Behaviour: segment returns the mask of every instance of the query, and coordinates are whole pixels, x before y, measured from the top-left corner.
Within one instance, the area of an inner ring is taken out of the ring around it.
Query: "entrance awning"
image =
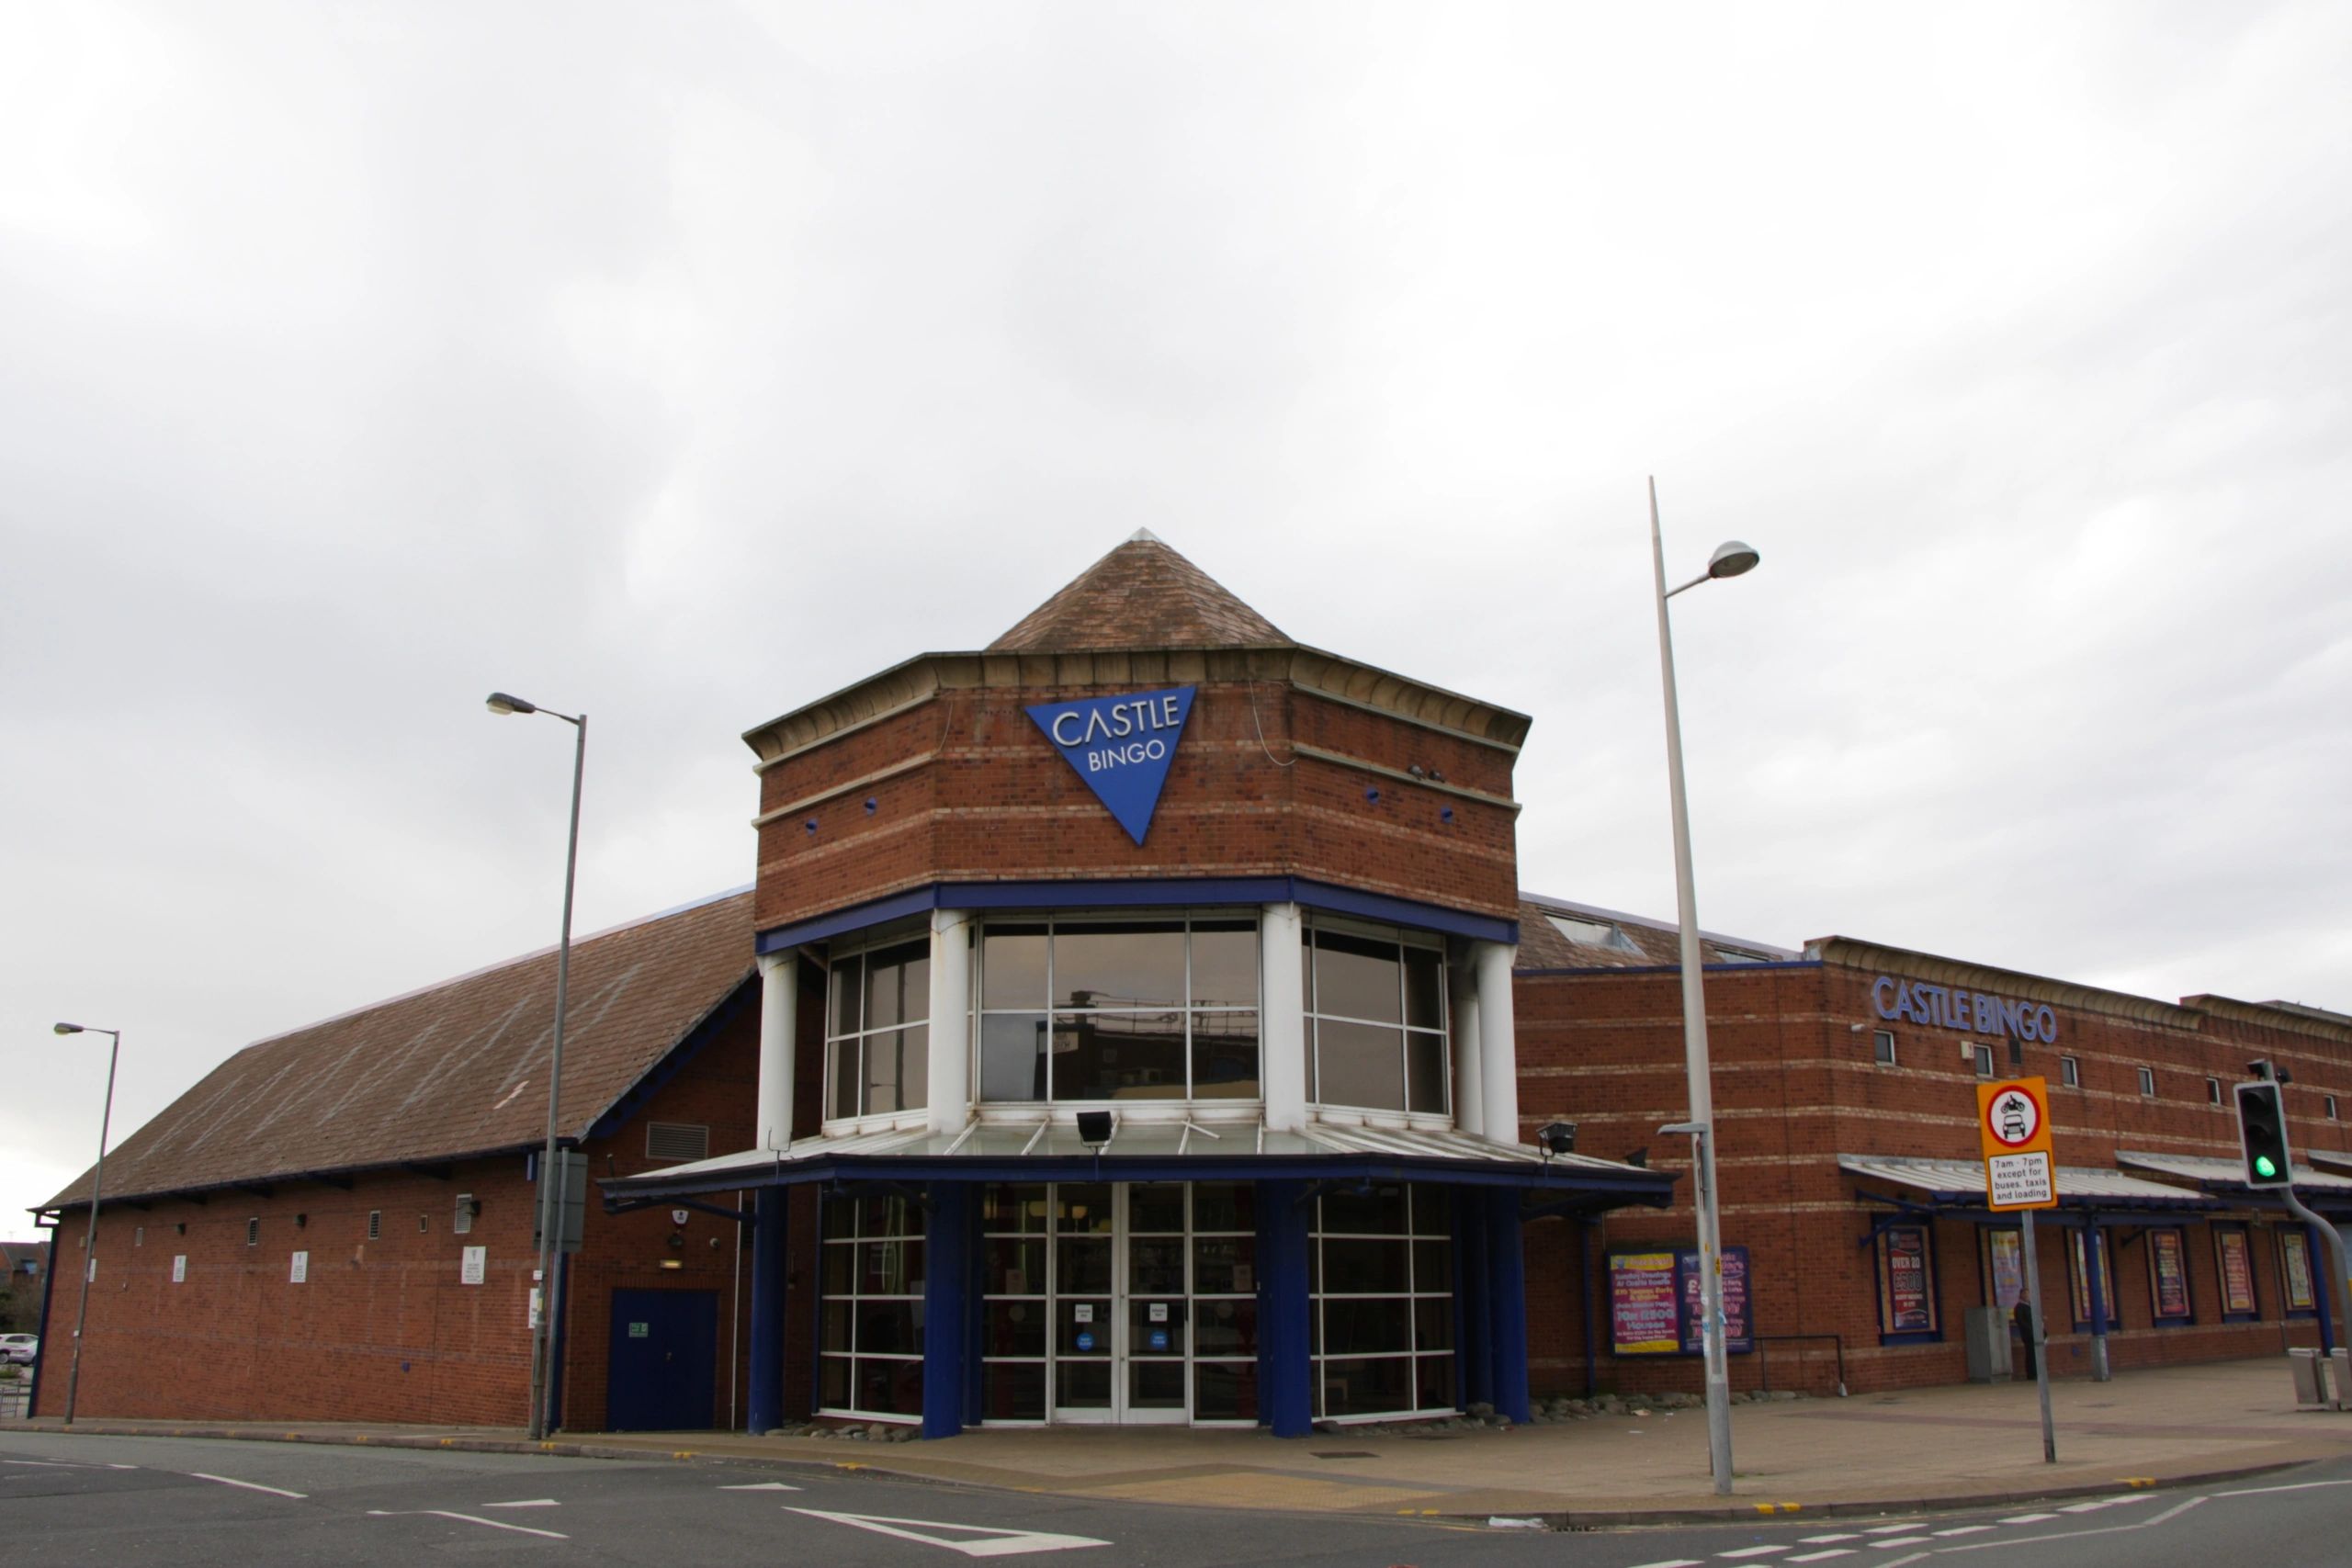
[[[1920,1195],[1920,1206],[1987,1213],[1984,1166],[1979,1161],[1840,1154],[1838,1166],[1849,1174]],[[2114,1169],[2060,1166],[2055,1172],[2059,1209],[2093,1213],[2145,1210],[2212,1211],[2226,1205],[2201,1192],[2149,1180]]]
[[[2276,1204],[2279,1201],[2273,1191],[2248,1187],[2244,1179],[2244,1167],[2237,1161],[2219,1157],[2123,1150],[2115,1155],[2119,1166],[2192,1183],[2212,1196],[2237,1203]],[[2352,1209],[2352,1177],[2297,1163],[2290,1170],[2298,1195],[2314,1209],[2335,1211]]]
[[[1080,1143],[1074,1126],[1066,1122],[972,1123],[955,1134],[913,1128],[803,1140],[782,1151],[751,1150],[599,1183],[608,1207],[747,1189],[839,1181],[885,1182],[1097,1180],[1406,1180],[1507,1188],[1579,1200],[1589,1209],[1669,1205],[1676,1175],[1572,1153],[1547,1157],[1532,1145],[1501,1145],[1457,1134],[1316,1123],[1295,1133],[1268,1131],[1258,1122],[1159,1122],[1118,1127],[1099,1152]]]

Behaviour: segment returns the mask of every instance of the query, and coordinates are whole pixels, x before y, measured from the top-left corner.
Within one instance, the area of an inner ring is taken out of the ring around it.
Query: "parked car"
[[[38,1337],[32,1334],[14,1333],[0,1336],[0,1361],[29,1365],[37,1359],[40,1342]]]

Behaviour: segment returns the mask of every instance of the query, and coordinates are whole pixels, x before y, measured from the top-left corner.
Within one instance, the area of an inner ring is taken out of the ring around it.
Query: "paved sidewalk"
[[[1300,1511],[1547,1516],[1556,1523],[1706,1517],[1725,1511],[1708,1485],[1702,1409],[1518,1428],[1375,1436],[1343,1429],[1292,1441],[1236,1430],[1068,1428],[978,1431],[943,1441],[881,1444],[816,1438],[758,1438],[726,1433],[565,1435],[548,1450],[612,1458],[684,1458],[858,1468],[950,1483],[1143,1502]],[[2296,1412],[2285,1359],[2123,1373],[2111,1382],[2054,1384],[2059,1464],[2043,1465],[2032,1384],[1955,1387],[1736,1407],[1733,1417],[1737,1483],[1732,1512],[1795,1505],[1806,1512],[1996,1501],[2199,1479],[2352,1455],[2352,1414]],[[333,1425],[120,1421],[85,1417],[74,1430],[532,1451],[519,1430]],[[59,1430],[47,1419],[9,1428]]]

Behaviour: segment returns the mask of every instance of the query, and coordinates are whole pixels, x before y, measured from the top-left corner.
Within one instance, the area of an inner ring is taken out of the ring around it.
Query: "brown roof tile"
[[[1111,649],[1290,646],[1292,641],[1258,613],[1148,531],[1141,529],[989,645],[988,652],[1054,652]]]
[[[550,949],[253,1044],[238,1053],[107,1154],[106,1196],[126,1198],[332,1171],[450,1158],[528,1145],[544,1138],[557,954]],[[752,893],[747,889],[574,942],[560,1123],[567,1136],[581,1135],[753,973]],[[87,1197],[88,1171],[43,1207],[51,1208]]]

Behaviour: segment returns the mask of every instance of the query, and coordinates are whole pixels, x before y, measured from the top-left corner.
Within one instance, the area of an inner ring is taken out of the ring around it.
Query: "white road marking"
[[[47,1468],[77,1468],[119,1470],[136,1470],[138,1466],[123,1464],[91,1463],[72,1461],[48,1461],[16,1460],[6,1460],[0,1462],[11,1465]]]
[[[1666,1560],[1651,1563],[1636,1565],[1636,1568],[1703,1568],[1701,1560],[1679,1559],[1677,1560]]]
[[[1854,1554],[1854,1549],[1840,1547],[1788,1558],[1788,1562],[1814,1562]]]
[[[2270,1494],[2316,1488],[2352,1485],[2352,1480],[2325,1480],[2256,1488],[2239,1489],[2216,1493],[2212,1495],[2222,1497],[2230,1497]]]
[[[2156,1516],[2117,1525],[1980,1542],[1968,1542],[1941,1546],[1935,1554],[1924,1552],[1885,1564],[1883,1568],[1905,1568],[1905,1563],[1920,1561],[1930,1555],[1963,1553],[1987,1550],[2007,1551],[2022,1545],[2073,1540],[2114,1533],[2129,1533],[2152,1529],[2165,1524],[2209,1500],[2202,1495],[2189,1498]]]
[[[1931,1541],[1934,1538],[1925,1535],[1896,1537],[1873,1542],[1874,1547],[1883,1550]]]
[[[490,1508],[522,1508],[552,1507],[560,1506],[556,1500],[549,1498],[489,1503],[481,1506]]]
[[[718,1489],[724,1490],[758,1492],[763,1491],[798,1492],[804,1489],[793,1484],[772,1481],[754,1483],[723,1484]]]
[[[1079,1536],[965,1525],[957,1523],[820,1511],[796,1507],[789,1511],[877,1533],[944,1548],[972,1557],[998,1557],[1111,1545],[1107,1540]],[[925,1530],[960,1531],[976,1539],[954,1539],[922,1532]]]
[[[1935,1530],[1931,1533],[1939,1538],[1947,1538],[1983,1532],[1992,1529],[1994,1526],[1983,1524],[1974,1524]]]
[[[370,1510],[369,1517],[435,1517],[556,1540],[567,1540],[571,1538],[558,1532],[530,1528],[450,1511],[435,1509],[416,1510]]]
[[[1861,1534],[1871,1536],[1892,1535],[1920,1528],[1920,1521],[1910,1521],[1898,1524],[1865,1528]]]
[[[1717,1553],[1718,1558],[1734,1560],[1765,1556],[1786,1551],[1791,1548],[1783,1544],[1757,1546]]]
[[[2001,1518],[1998,1522],[2004,1525],[2018,1525],[2046,1521],[2062,1517],[2054,1512],[2036,1512]]]
[[[302,1499],[307,1495],[300,1493],[205,1472],[188,1472],[192,1477],[232,1486],[270,1494],[294,1499]]]
[[[1860,1534],[1851,1532],[1817,1535],[1801,1539],[1801,1544],[1823,1544],[1853,1540],[1863,1539]]]

